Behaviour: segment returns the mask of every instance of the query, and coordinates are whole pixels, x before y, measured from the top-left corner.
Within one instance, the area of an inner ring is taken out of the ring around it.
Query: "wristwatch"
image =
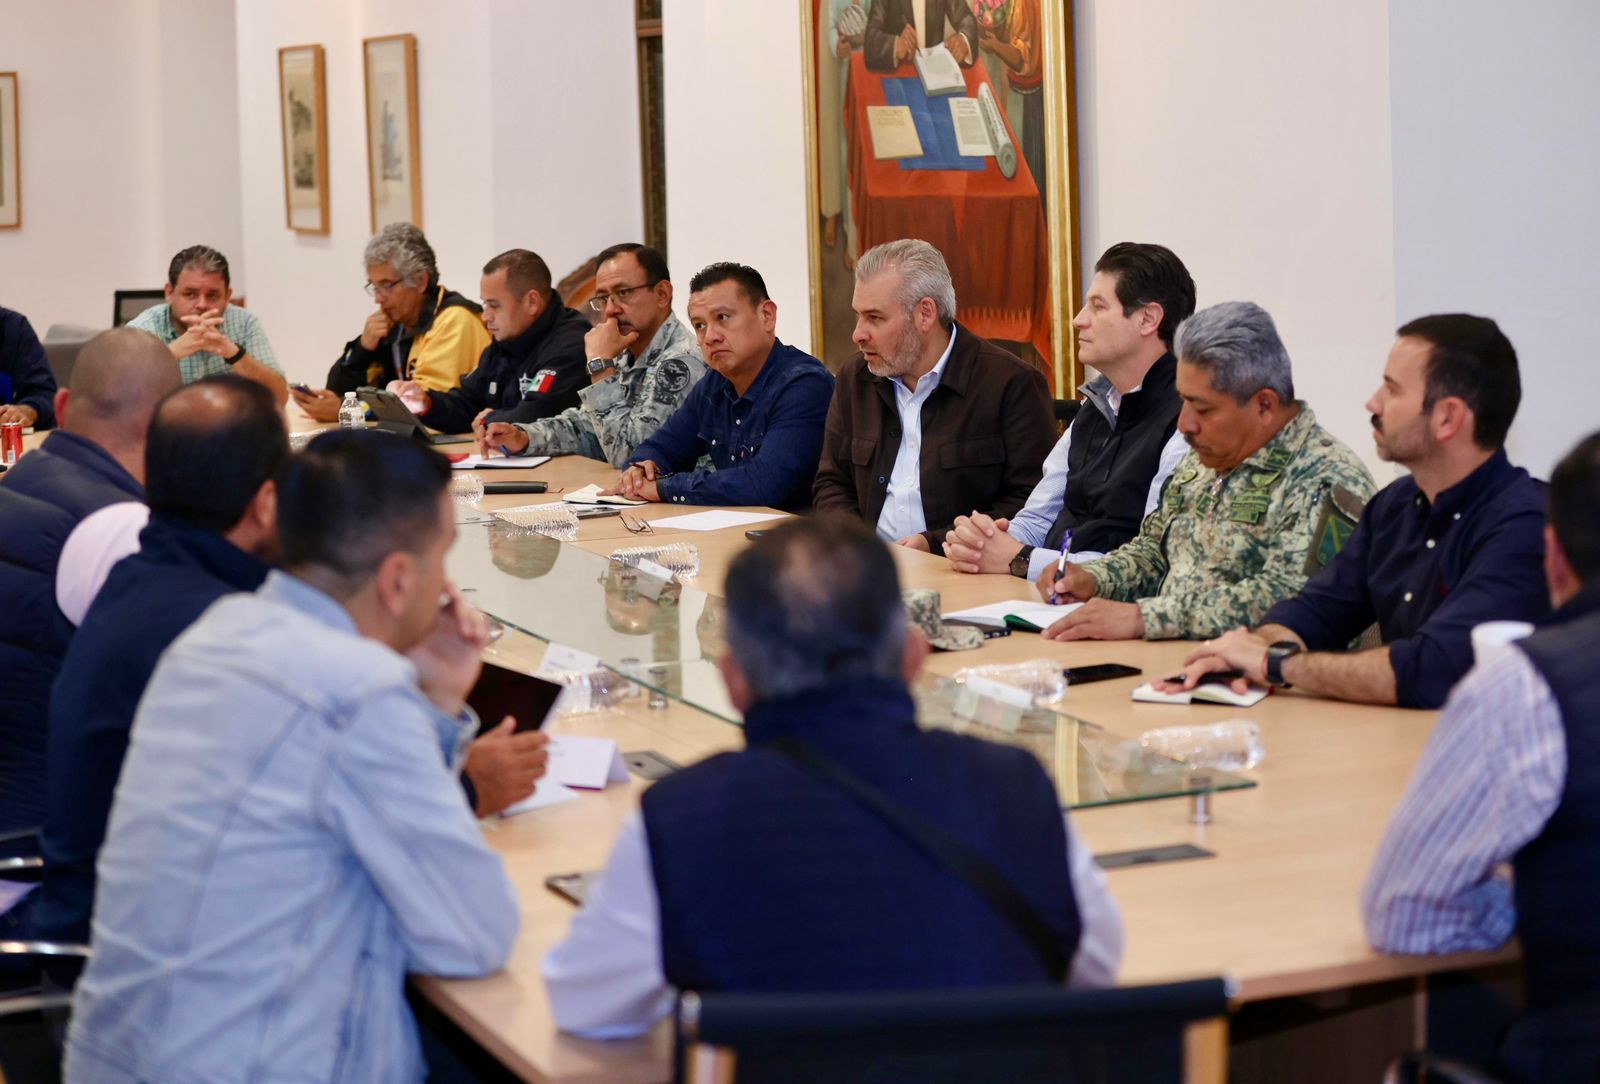
[[[1285,641],[1274,642],[1267,648],[1265,670],[1268,684],[1276,688],[1290,688],[1290,684],[1284,679],[1282,669],[1285,660],[1303,651],[1302,645],[1294,641]]]
[[[1010,575],[1027,580],[1029,577],[1029,570],[1031,555],[1035,548],[1030,545],[1024,545],[1011,561],[1009,567]]]
[[[231,367],[246,356],[247,351],[244,346],[239,346],[233,355],[222,360]]]
[[[589,374],[596,375],[615,365],[615,360],[611,358],[597,357],[588,360],[586,368]]]

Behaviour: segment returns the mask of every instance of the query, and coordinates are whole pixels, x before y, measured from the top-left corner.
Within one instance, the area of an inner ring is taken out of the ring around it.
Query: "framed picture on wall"
[[[364,66],[372,232],[391,222],[404,221],[422,227],[416,46],[415,35],[406,34],[364,39]]]
[[[279,49],[280,96],[284,157],[284,177],[287,225],[292,231],[324,235],[330,232],[329,207],[327,123],[324,54],[322,45],[305,45]]]
[[[14,72],[0,72],[0,228],[16,228],[21,226],[21,183],[18,95],[18,74]]]
[[[861,253],[882,242],[913,236],[939,247],[952,271],[959,321],[976,335],[998,343],[1044,370],[1057,397],[1070,397],[1080,381],[1070,323],[1080,291],[1071,0],[799,0],[803,58],[814,351],[834,370],[851,355],[853,268]]]

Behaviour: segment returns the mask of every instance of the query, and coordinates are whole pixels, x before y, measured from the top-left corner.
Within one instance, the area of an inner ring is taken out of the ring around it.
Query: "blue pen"
[[[512,454],[506,445],[502,444],[500,448],[504,457],[507,458],[511,458]]]
[[[1068,528],[1064,533],[1056,569],[1057,574],[1056,579],[1057,584],[1064,574],[1068,558],[1068,553],[1073,533]],[[1051,605],[1061,604],[1057,594],[1056,584],[1052,583],[1052,590]]]

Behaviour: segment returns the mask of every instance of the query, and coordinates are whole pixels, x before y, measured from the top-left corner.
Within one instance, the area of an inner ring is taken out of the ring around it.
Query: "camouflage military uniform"
[[[1296,594],[1307,580],[1306,563],[1324,496],[1337,484],[1367,500],[1376,488],[1366,467],[1350,449],[1319,426],[1311,410],[1301,402],[1299,413],[1267,444],[1225,476],[1203,466],[1192,451],[1179,461],[1164,489],[1159,506],[1143,522],[1138,536],[1105,557],[1080,566],[1096,579],[1099,596],[1139,604],[1147,639],[1210,638],[1236,626],[1256,624],[1273,603]]]
[[[694,334],[674,315],[669,315],[640,358],[627,351],[618,356],[616,370],[611,376],[579,392],[580,404],[550,418],[519,425],[529,436],[528,454],[577,455],[606,460],[620,469],[637,445],[649,437],[678,407],[706,371]]]

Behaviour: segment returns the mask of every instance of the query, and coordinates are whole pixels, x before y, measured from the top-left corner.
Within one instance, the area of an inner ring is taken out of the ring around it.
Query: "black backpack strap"
[[[824,757],[803,742],[793,738],[780,738],[763,745],[839,788],[976,891],[1025,939],[1055,982],[1064,982],[1070,965],[1055,934],[1026,899],[992,863],[939,825],[901,806],[873,786]]]

